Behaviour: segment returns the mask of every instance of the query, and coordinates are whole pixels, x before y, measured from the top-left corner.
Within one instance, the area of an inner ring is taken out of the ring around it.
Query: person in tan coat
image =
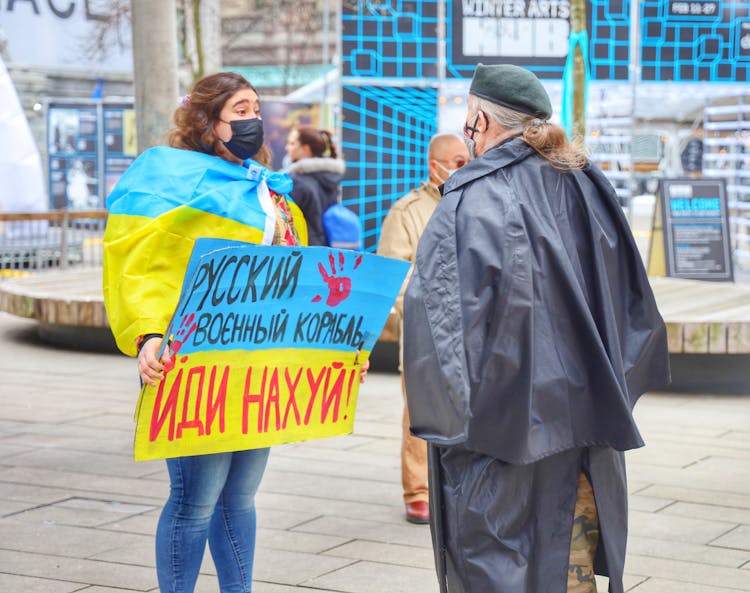
[[[452,134],[439,134],[432,138],[428,146],[428,179],[393,204],[382,225],[377,254],[401,259],[414,263],[418,242],[427,223],[441,197],[440,187],[452,173],[469,161],[468,150],[462,138]],[[403,369],[400,363],[404,399],[402,444],[401,451],[402,482],[407,521],[419,524],[429,523],[427,450],[425,441],[411,435],[409,417],[403,380]],[[394,315],[400,328],[403,314],[403,296],[409,277],[407,276],[394,307]],[[399,336],[400,348],[400,362],[403,358],[402,342]]]

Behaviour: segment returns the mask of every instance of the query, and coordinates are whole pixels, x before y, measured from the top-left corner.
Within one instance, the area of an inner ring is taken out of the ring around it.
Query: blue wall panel
[[[426,150],[429,140],[437,131],[437,90],[433,88],[398,86],[345,86],[343,87],[341,144],[347,165],[343,188],[343,203],[355,211],[363,222],[366,251],[376,250],[382,221],[392,203],[427,178]]]

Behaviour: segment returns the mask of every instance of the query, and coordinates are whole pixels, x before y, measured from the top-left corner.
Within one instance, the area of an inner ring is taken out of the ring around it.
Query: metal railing
[[[97,267],[102,265],[102,242],[108,211],[103,210],[56,210],[44,212],[30,212],[0,213],[0,277],[24,275],[31,272],[54,269],[83,268]]]

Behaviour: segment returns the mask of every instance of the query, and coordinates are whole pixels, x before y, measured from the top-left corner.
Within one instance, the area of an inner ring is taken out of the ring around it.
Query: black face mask
[[[234,120],[229,122],[232,132],[232,136],[230,140],[223,143],[227,149],[236,157],[243,160],[250,158],[256,154],[263,144],[263,127],[261,118]]]

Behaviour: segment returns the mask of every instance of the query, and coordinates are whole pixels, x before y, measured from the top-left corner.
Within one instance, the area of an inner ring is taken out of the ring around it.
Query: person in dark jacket
[[[290,132],[285,149],[292,162],[287,170],[292,178],[294,186],[290,194],[303,213],[308,226],[308,237],[309,245],[327,246],[328,242],[323,226],[322,217],[326,209],[339,201],[340,185],[345,169],[345,162],[338,158],[336,148],[330,132],[309,126],[298,126]]]
[[[464,136],[476,158],[454,173],[444,184],[444,194],[422,235],[404,301],[404,368],[412,433],[429,441],[430,518],[440,590],[452,593],[595,593],[595,573],[609,576],[609,592],[621,593],[628,521],[624,451],[644,445],[631,411],[641,394],[669,383],[666,331],[630,230],[610,183],[557,126],[550,123],[551,105],[545,89],[533,73],[513,65],[478,65],[471,82]]]

